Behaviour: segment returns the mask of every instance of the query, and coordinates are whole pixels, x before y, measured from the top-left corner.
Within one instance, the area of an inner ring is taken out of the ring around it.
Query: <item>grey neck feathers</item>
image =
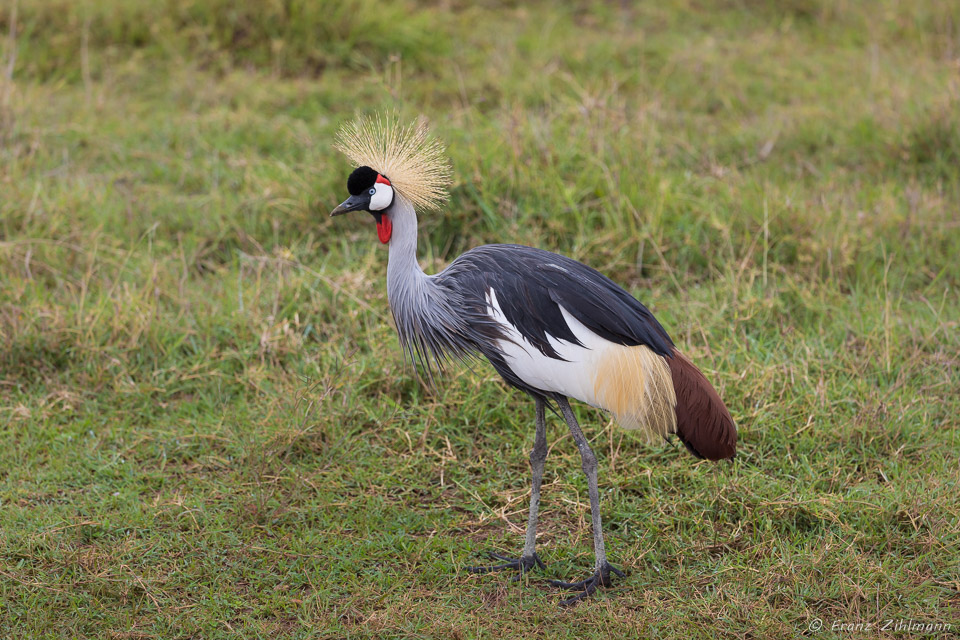
[[[402,305],[421,288],[427,286],[428,278],[419,265],[417,258],[417,215],[412,205],[397,193],[394,202],[387,213],[393,227],[392,235],[389,245],[389,259],[387,273],[387,287],[389,301],[393,309],[398,303]]]
[[[463,308],[461,296],[443,285],[442,273],[431,277],[423,272],[417,260],[417,215],[412,205],[397,193],[394,203],[387,212],[393,227],[387,272],[387,294],[401,343],[412,359],[428,371],[441,366],[450,358],[467,359],[477,348],[468,323],[462,315],[453,310]]]

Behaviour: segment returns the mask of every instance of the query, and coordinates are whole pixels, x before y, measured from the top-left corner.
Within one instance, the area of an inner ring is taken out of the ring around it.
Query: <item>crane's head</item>
[[[404,225],[402,213],[412,206],[421,211],[439,208],[447,196],[446,188],[450,181],[450,168],[444,154],[443,146],[429,136],[424,120],[403,127],[396,117],[378,116],[374,118],[360,118],[343,126],[338,135],[336,148],[345,154],[357,167],[350,175],[346,185],[351,196],[334,209],[331,215],[335,216],[352,211],[366,211],[372,214],[377,223],[378,238],[385,244],[390,241],[394,224]],[[411,207],[409,219],[416,219]]]
[[[392,234],[392,223],[386,211],[393,204],[395,196],[393,186],[389,179],[368,166],[361,166],[354,170],[348,178],[347,185],[350,197],[339,205],[331,212],[331,216],[341,215],[353,211],[367,211],[376,219],[378,239],[384,244],[388,243]]]

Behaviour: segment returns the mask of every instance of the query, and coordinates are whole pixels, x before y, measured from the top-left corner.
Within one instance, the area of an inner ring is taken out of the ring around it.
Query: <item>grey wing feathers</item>
[[[628,346],[645,345],[660,356],[671,357],[674,345],[664,329],[647,308],[608,278],[590,267],[561,255],[526,246],[494,244],[481,246],[466,252],[437,277],[440,282],[447,281],[463,293],[485,300],[488,290],[493,288],[506,319],[520,331],[521,335],[546,356],[560,358],[548,341],[547,334],[557,339],[580,344],[562,317],[560,306],[593,332],[607,340]]]

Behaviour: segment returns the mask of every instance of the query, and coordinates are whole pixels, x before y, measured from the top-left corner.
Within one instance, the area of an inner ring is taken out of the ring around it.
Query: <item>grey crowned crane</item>
[[[550,406],[563,416],[578,448],[588,483],[595,556],[594,574],[578,582],[553,581],[554,585],[580,592],[562,602],[569,605],[611,584],[611,575],[624,576],[607,561],[602,531],[597,480],[597,461],[568,403],[570,397],[611,412],[623,427],[665,437],[674,433],[695,457],[716,460],[734,457],[738,431],[726,407],[704,375],[679,351],[661,325],[644,305],[595,269],[566,257],[536,248],[511,244],[484,245],[467,251],[437,275],[426,275],[417,262],[417,209],[436,209],[443,203],[450,172],[441,144],[429,137],[422,123],[401,128],[393,119],[360,119],[342,128],[337,145],[357,167],[346,181],[350,197],[334,209],[331,216],[365,210],[375,218],[379,242],[388,245],[387,294],[401,343],[413,360],[429,370],[448,361],[484,356],[508,384],[532,396],[536,404],[535,444],[530,455],[532,486],[525,546],[519,559],[489,554],[502,564],[470,568],[476,572],[516,569],[522,572],[543,565],[535,550],[541,482],[546,454],[545,409]]]

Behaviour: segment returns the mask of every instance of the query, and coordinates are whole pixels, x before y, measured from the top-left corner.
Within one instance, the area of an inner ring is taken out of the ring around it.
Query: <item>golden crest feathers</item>
[[[372,117],[361,116],[342,127],[338,133],[335,148],[342,152],[357,166],[368,166],[389,179],[394,189],[419,209],[438,209],[447,198],[447,187],[451,180],[451,169],[441,142],[430,137],[425,119],[421,118],[405,127],[400,124],[398,116],[378,116]]]

